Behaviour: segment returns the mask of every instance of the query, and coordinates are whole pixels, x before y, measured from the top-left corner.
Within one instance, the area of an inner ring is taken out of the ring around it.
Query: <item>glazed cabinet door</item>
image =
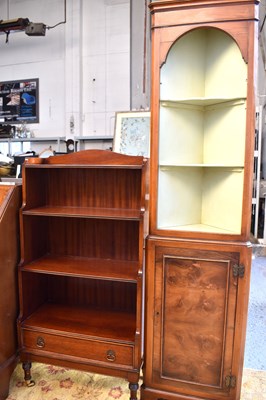
[[[145,384],[159,390],[178,394],[214,399],[225,398],[233,398],[236,387],[237,372],[233,371],[234,367],[234,357],[237,358],[237,339],[236,329],[237,317],[236,313],[237,307],[242,308],[237,303],[240,278],[238,268],[240,264],[240,252],[219,246],[196,244],[182,244],[168,245],[155,241],[149,244],[149,266],[147,274],[148,293],[147,326],[146,348],[147,356]],[[184,397],[168,397],[162,396],[156,397],[142,397],[150,399],[168,399]]]

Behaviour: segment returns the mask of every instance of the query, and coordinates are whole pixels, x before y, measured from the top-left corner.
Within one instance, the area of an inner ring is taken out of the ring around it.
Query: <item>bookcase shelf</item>
[[[22,271],[34,272],[47,274],[80,277],[84,277],[94,279],[110,280],[136,282],[138,278],[138,274],[141,267],[138,261],[115,260],[109,259],[92,258],[68,256],[60,256],[48,254],[32,262],[21,268]]]
[[[135,317],[134,313],[115,312],[110,310],[92,309],[73,306],[68,306],[51,303],[47,303],[40,307],[24,322],[24,329],[37,329],[47,333],[61,334],[62,335],[67,334],[73,337],[77,336],[85,338],[102,338],[114,341],[128,343],[134,346],[135,326]],[[111,329],[115,326],[120,329]]]
[[[140,220],[142,214],[144,210],[117,209],[113,208],[87,207],[76,207],[66,206],[68,207],[60,206],[44,206],[30,209],[23,212],[23,215],[53,216],[72,217],[95,218],[105,219],[132,220]]]

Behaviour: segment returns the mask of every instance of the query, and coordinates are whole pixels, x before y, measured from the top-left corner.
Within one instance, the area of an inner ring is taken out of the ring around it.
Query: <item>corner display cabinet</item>
[[[19,266],[20,312],[18,323],[20,346],[20,356],[28,385],[34,384],[31,378],[31,362],[36,361],[125,378],[129,380],[130,400],[136,400],[142,356],[141,352],[142,332],[142,288],[144,240],[147,229],[145,202],[147,161],[143,157],[123,155],[103,150],[88,150],[75,153],[42,159],[32,158],[27,160],[23,167],[23,205],[21,211],[21,261]]]
[[[255,61],[255,42],[257,25],[258,1],[244,0],[151,1],[152,29],[151,169],[150,230],[147,249],[146,288],[146,314],[144,380],[141,393],[143,400],[191,400],[202,399],[219,400],[226,399],[235,400],[240,398],[248,301],[251,257],[251,246],[249,240],[251,212],[253,161]]]

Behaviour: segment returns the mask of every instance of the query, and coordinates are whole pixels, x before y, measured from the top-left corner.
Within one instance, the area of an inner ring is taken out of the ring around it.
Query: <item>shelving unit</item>
[[[15,143],[20,143],[20,150],[24,152],[24,143],[33,143],[37,144],[44,143],[56,143],[56,152],[60,152],[61,148],[61,144],[66,142],[66,137],[61,136],[59,137],[42,137],[20,138],[0,138],[0,143],[7,143],[7,154],[12,156],[12,145]],[[113,136],[76,136],[72,139],[74,139],[75,145],[75,151],[85,150],[85,143],[93,144],[94,148],[96,143],[99,149],[100,144],[102,148],[108,145],[112,146]]]
[[[20,355],[24,365],[26,381],[30,381],[30,361],[36,360],[88,370],[105,374],[125,377],[130,382],[131,400],[135,399],[142,359],[141,343],[142,339],[142,284],[144,239],[147,232],[146,183],[146,160],[141,157],[132,157],[101,150],[89,150],[62,156],[51,157],[47,159],[28,159],[23,168],[23,206],[21,210],[21,235],[22,239],[21,260],[19,268],[20,292],[20,315],[18,323],[20,343]]]
[[[23,149],[23,144],[26,143],[49,143],[56,142],[57,147],[57,151],[60,152],[60,144],[65,141],[65,137],[33,137],[31,138],[4,138],[0,139],[0,143],[7,143],[8,145],[8,154],[12,156],[12,144],[15,143],[20,143],[20,147],[21,151],[25,151]]]

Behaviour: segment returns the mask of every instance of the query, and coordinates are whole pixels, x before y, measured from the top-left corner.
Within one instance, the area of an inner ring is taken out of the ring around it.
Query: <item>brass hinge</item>
[[[227,375],[225,378],[225,386],[228,388],[235,388],[236,384],[236,376],[231,375]]]
[[[233,276],[236,277],[243,278],[244,276],[245,270],[245,266],[240,264],[236,264],[232,266],[233,270]]]

